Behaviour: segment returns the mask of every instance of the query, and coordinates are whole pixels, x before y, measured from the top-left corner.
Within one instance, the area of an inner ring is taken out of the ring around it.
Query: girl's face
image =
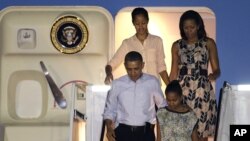
[[[135,19],[133,23],[136,30],[136,33],[139,34],[147,34],[148,33],[148,29],[147,28],[148,22],[146,18],[141,14],[138,15],[137,16],[136,14]]]
[[[197,33],[199,28],[195,21],[192,19],[188,19],[184,21],[183,25],[183,29],[185,34],[188,39],[191,39],[198,38],[198,34]]]
[[[180,96],[175,92],[170,92],[166,94],[166,98],[168,105],[169,108],[173,110],[175,110],[179,108],[182,104],[182,96]]]

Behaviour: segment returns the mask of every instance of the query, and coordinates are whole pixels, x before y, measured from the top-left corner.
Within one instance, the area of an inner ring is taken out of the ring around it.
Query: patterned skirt
[[[203,76],[195,77],[189,75],[185,75],[179,77],[180,84],[182,88],[183,92],[183,102],[189,106],[195,113],[198,119],[198,133],[199,137],[203,137],[214,136],[215,132],[217,116],[217,112],[216,97],[212,86],[210,82],[207,77]]]

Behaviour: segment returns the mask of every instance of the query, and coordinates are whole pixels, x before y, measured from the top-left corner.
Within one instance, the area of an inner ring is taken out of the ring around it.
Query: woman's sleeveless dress
[[[178,79],[183,90],[184,102],[192,108],[199,120],[198,123],[198,136],[203,137],[214,136],[215,132],[215,128],[217,117],[217,109],[215,95],[212,85],[208,79],[208,75],[207,73],[209,61],[209,56],[208,51],[206,45],[206,41],[207,40],[203,39],[192,45],[188,45],[185,40],[181,39],[177,41],[179,44],[179,51],[178,53],[180,57],[179,68],[179,75]]]

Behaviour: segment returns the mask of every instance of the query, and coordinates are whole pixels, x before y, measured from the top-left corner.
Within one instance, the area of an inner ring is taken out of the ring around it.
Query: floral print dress
[[[195,114],[192,110],[190,110],[186,112],[179,112],[173,111],[167,108],[167,107],[165,108],[160,108],[157,112],[157,118],[159,123],[161,135],[161,141],[192,141],[191,136],[194,128],[197,122],[197,118]]]
[[[208,73],[207,73],[209,61],[209,56],[206,43],[206,39],[202,39],[195,43],[190,45],[186,43],[186,41],[182,39],[177,41],[179,45],[178,53],[180,58],[179,67],[179,75],[178,79],[182,88],[184,97],[184,103],[188,105],[191,109],[192,108],[199,120],[198,123],[198,133],[199,137],[203,137],[214,136],[215,132],[215,128],[217,116],[217,111],[215,95],[213,88],[208,78]]]

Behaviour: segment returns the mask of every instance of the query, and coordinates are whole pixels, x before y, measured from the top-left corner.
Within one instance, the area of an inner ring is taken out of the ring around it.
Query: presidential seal
[[[51,35],[50,33],[52,43],[57,50],[63,53],[67,54],[71,54],[76,53],[80,51],[85,47],[89,37],[88,34],[88,29],[86,25],[83,20],[75,16],[66,16],[59,18],[53,25],[51,31]]]

